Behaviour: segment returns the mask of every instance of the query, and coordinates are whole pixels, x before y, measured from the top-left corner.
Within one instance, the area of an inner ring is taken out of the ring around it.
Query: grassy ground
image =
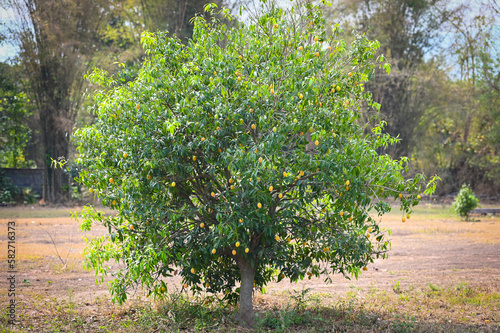
[[[403,224],[397,211],[388,215],[382,223],[393,230],[393,250],[390,259],[376,263],[357,281],[347,281],[340,277],[335,278],[333,285],[324,285],[321,279],[291,285],[272,284],[262,293],[255,293],[254,303],[257,314],[256,332],[500,332],[500,266],[497,257],[500,241],[500,217],[482,217],[477,222],[461,222],[448,206],[422,205],[415,211],[410,220]],[[81,280],[92,279],[92,275],[81,268],[81,259],[74,250],[64,266],[50,251],[57,245],[46,242],[44,228],[78,228],[67,218],[75,208],[22,208],[0,208],[0,218],[16,219],[21,227],[25,223],[31,229],[19,229],[24,240],[17,245],[29,248],[39,243],[40,253],[26,252],[19,266],[19,271],[38,277],[36,281],[22,283],[18,288],[23,297],[19,299],[17,310],[19,325],[7,327],[6,305],[0,304],[0,332],[248,332],[236,324],[233,318],[237,310],[232,306],[219,302],[216,297],[170,293],[165,301],[152,301],[139,293],[123,306],[114,305],[104,291],[89,298],[79,297],[79,289],[90,289]],[[76,236],[70,239],[67,232],[59,234],[58,245],[60,253],[66,253],[65,247],[80,248],[81,244],[75,242]],[[8,299],[3,285],[0,289],[0,302]],[[30,223],[42,225],[34,229]]]

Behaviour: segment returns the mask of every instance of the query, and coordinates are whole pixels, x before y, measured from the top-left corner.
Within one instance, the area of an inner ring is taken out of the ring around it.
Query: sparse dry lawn
[[[398,210],[382,218],[382,226],[392,230],[392,249],[387,260],[378,260],[356,280],[348,280],[340,276],[333,276],[331,285],[320,279],[305,280],[295,284],[284,282],[271,284],[261,293],[256,294],[255,303],[261,318],[260,331],[302,331],[405,332],[409,331],[436,332],[500,332],[500,217],[482,217],[473,222],[464,222],[454,215],[449,207],[422,205],[406,223],[402,223]],[[15,330],[38,332],[168,332],[174,329],[192,331],[198,328],[202,331],[244,331],[233,324],[227,314],[215,315],[221,306],[211,305],[210,319],[223,318],[211,326],[199,319],[172,326],[176,312],[187,309],[162,311],[168,303],[152,303],[151,309],[144,305],[145,296],[141,291],[137,292],[130,303],[122,307],[111,304],[105,285],[95,285],[95,276],[82,268],[82,255],[85,244],[78,223],[70,218],[71,208],[0,208],[0,271],[7,272],[7,221],[16,221],[16,246],[18,266],[16,299],[18,303],[19,324]],[[3,314],[7,299],[7,283],[3,273],[0,282],[0,304]],[[180,285],[179,277],[169,279],[170,291],[176,291]],[[88,236],[95,236],[107,232],[103,227],[96,227]],[[4,317],[0,322],[0,328],[5,324]],[[149,317],[156,312],[156,318]]]

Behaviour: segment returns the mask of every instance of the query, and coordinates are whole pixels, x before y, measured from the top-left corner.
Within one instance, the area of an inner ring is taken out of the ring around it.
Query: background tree
[[[380,123],[367,136],[357,121],[366,104],[374,105],[363,87],[377,64],[383,65],[383,59],[376,56],[378,43],[358,35],[349,47],[337,35],[337,28],[325,29],[321,8],[300,4],[285,12],[271,4],[252,24],[230,28],[214,17],[208,22],[201,17],[195,19],[193,38],[185,46],[178,38],[144,33],[142,43],[148,56],[137,79],[131,85],[121,86],[98,70],[92,78],[111,89],[96,96],[95,105],[96,123],[75,132],[81,164],[85,167],[79,178],[107,207],[117,210],[117,215],[105,216],[86,207],[82,229],[89,230],[93,221],[109,227],[109,234],[91,241],[86,252],[88,267],[105,276],[110,270],[105,263],[112,258],[123,261],[124,268],[114,273],[111,291],[114,300],[124,302],[129,288],[141,285],[152,295],[162,297],[166,286],[163,277],[178,273],[182,276],[184,289],[224,294],[224,299],[233,302],[239,299],[239,319],[248,325],[253,322],[252,291],[272,280],[296,279],[335,273],[358,276],[362,268],[379,256],[384,257],[389,244],[371,213],[371,208],[381,214],[390,210],[389,199],[393,198],[401,204],[403,222],[408,218],[412,207],[419,202],[423,175],[405,181],[406,159],[396,160],[377,153],[377,148],[394,143],[394,139],[383,133]]]
[[[5,1],[3,5],[14,10],[17,16],[17,26],[10,30],[20,49],[19,59],[30,80],[31,90],[34,96],[42,135],[44,180],[43,198],[48,202],[60,202],[69,199],[70,193],[68,179],[63,170],[51,168],[52,159],[56,160],[69,155],[69,140],[79,105],[82,103],[83,75],[89,68],[91,58],[95,49],[95,37],[102,23],[102,16],[105,11],[106,1],[80,1],[66,0],[60,1],[12,0]]]

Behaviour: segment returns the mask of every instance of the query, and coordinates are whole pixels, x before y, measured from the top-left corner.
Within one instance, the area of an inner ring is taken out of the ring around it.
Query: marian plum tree
[[[406,159],[394,160],[377,152],[378,148],[396,142],[378,124],[368,135],[357,119],[364,110],[378,107],[363,87],[376,66],[390,67],[375,53],[379,43],[358,35],[349,46],[339,37],[339,27],[325,28],[321,8],[306,3],[284,10],[272,5],[251,23],[228,27],[214,16],[210,21],[195,17],[193,38],[185,46],[179,39],[162,34],[144,33],[142,43],[148,56],[137,80],[121,86],[97,69],[92,76],[93,81],[107,87],[95,99],[96,123],[75,132],[80,163],[85,167],[79,178],[105,205],[117,211],[115,216],[104,216],[89,208],[84,212],[83,229],[88,230],[94,220],[109,228],[109,235],[94,239],[87,249],[87,263],[99,274],[109,274],[109,267],[103,263],[113,258],[122,261],[126,267],[116,272],[111,291],[114,299],[123,303],[129,288],[140,285],[158,298],[166,291],[163,277],[181,274],[184,287],[195,292],[205,290],[239,304],[240,321],[251,325],[253,319],[252,292],[270,281],[288,278],[293,281],[307,277],[336,273],[357,276],[366,265],[387,251],[389,244],[372,213],[382,214],[390,210],[389,200],[398,200],[404,216],[417,204],[425,179],[423,175],[405,180]],[[216,10],[209,4],[206,10]]]

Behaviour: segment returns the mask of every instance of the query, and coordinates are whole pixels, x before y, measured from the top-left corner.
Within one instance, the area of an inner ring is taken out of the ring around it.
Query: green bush
[[[137,79],[123,86],[97,69],[90,78],[107,88],[95,98],[96,123],[75,132],[81,166],[80,181],[106,205],[118,212],[108,217],[87,207],[81,229],[88,230],[95,220],[108,228],[109,235],[93,239],[86,250],[87,265],[103,276],[109,274],[108,260],[113,258],[125,264],[110,284],[114,301],[125,302],[129,289],[141,284],[154,297],[163,297],[167,289],[163,277],[180,274],[184,289],[221,295],[229,302],[239,301],[240,321],[253,322],[252,288],[261,288],[271,281],[292,280],[335,273],[358,276],[364,267],[387,252],[389,243],[373,214],[373,209],[381,215],[391,210],[390,200],[397,199],[405,215],[418,203],[426,180],[423,174],[406,180],[407,159],[395,160],[376,151],[398,140],[383,133],[383,124],[375,116],[371,132],[365,126],[366,107],[377,116],[378,106],[364,87],[376,67],[390,68],[378,54],[378,43],[359,34],[349,46],[341,37],[338,27],[326,27],[321,8],[307,4],[284,10],[267,3],[268,8],[250,24],[238,24],[232,29],[216,19],[195,18],[193,37],[187,44],[165,34],[144,33],[142,42],[148,56]]]
[[[19,196],[19,192],[17,188],[14,186],[9,178],[5,176],[5,174],[1,169],[0,171],[0,203],[5,204],[14,203]]]
[[[466,221],[469,220],[469,215],[471,211],[475,209],[478,205],[479,200],[472,191],[469,186],[463,184],[461,189],[458,194],[453,205],[454,210],[462,217],[465,217]]]

